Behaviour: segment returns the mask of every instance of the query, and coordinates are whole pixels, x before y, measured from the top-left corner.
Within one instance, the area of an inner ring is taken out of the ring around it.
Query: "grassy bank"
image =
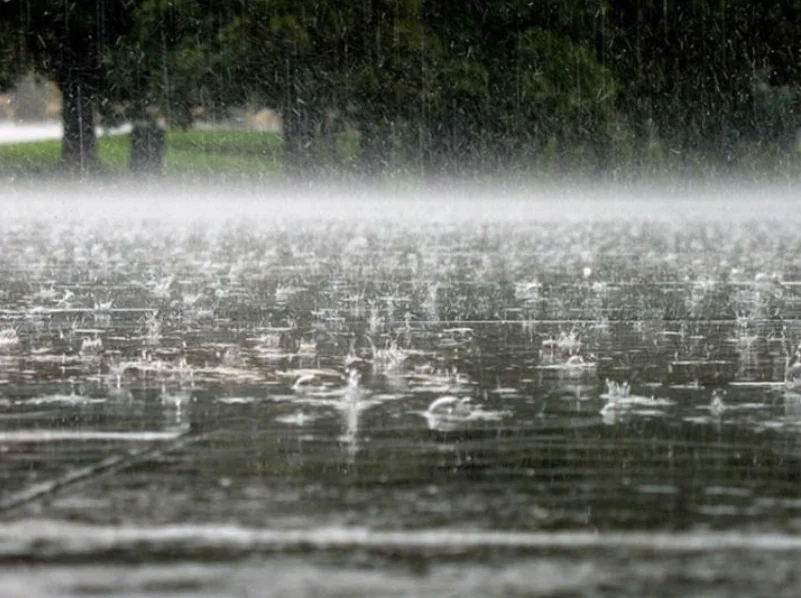
[[[612,147],[606,170],[598,171],[593,153],[576,148],[559,150],[556,146],[547,146],[542,152],[505,164],[495,176],[482,176],[477,169],[465,168],[457,177],[464,180],[485,179],[512,182],[535,181],[540,182],[572,180],[585,178],[624,182],[673,180],[725,180],[736,178],[751,181],[801,181],[801,150],[780,151],[747,144],[737,148],[731,164],[725,165],[704,154],[678,154],[658,143],[654,143],[639,155]],[[165,153],[165,174],[167,178],[188,179],[277,179],[283,177],[281,134],[251,131],[192,129],[187,131],[176,130],[168,132]],[[63,177],[59,167],[61,140],[0,144],[0,178],[31,179]],[[100,174],[115,177],[129,177],[130,135],[118,135],[98,138]],[[335,156],[328,150],[330,172],[353,172],[358,151],[358,137],[351,132],[338,137]],[[407,157],[410,164],[395,164],[386,178],[387,184],[412,184],[423,180],[418,161]]]
[[[227,131],[194,129],[187,131],[172,131],[168,133],[165,157],[165,173],[168,177],[209,176],[276,177],[281,175],[281,138],[279,134],[248,131]],[[0,144],[0,176],[7,178],[32,178],[58,176],[62,174],[59,167],[61,140],[40,141]],[[130,150],[130,135],[103,136],[98,139],[98,150],[102,174],[127,176]]]

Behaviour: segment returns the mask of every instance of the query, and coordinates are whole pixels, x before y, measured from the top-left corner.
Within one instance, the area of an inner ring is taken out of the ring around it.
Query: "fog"
[[[275,222],[299,220],[445,222],[587,221],[628,219],[689,220],[797,219],[797,201],[801,185],[753,182],[697,183],[680,182],[625,184],[562,181],[542,184],[441,182],[435,185],[418,183],[374,186],[363,183],[321,182],[299,187],[277,182],[172,182],[152,179],[141,181],[126,180],[102,181],[21,182],[7,186],[0,199],[0,206],[4,219],[33,218],[95,220],[150,219],[173,223],[241,219]]]

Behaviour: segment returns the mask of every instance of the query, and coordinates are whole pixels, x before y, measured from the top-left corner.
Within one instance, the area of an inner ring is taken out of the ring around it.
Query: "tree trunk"
[[[63,107],[62,111],[63,133],[61,162],[65,168],[72,171],[87,172],[95,169],[98,164],[97,148],[94,121],[95,88],[79,74],[70,74],[57,83],[62,94]]]
[[[366,178],[374,178],[386,173],[390,164],[390,153],[392,140],[391,129],[383,120],[381,114],[377,112],[373,113],[365,109],[359,123],[360,149],[359,163],[361,175]]]
[[[284,108],[282,112],[282,130],[284,162],[284,172],[286,177],[292,179],[300,178],[304,172],[303,156],[304,150],[303,145],[301,120],[299,110],[294,106],[291,105]]]
[[[317,129],[320,122],[318,112],[308,105],[304,105],[299,102],[293,105],[286,106],[282,111],[282,130],[284,157],[284,172],[288,179],[302,179],[319,174],[320,170],[320,151],[316,144],[317,138]]]
[[[163,174],[164,164],[164,155],[166,132],[158,123],[150,122],[138,122],[133,127],[131,134],[131,142],[130,165],[131,171],[137,174],[151,174],[158,175]]]

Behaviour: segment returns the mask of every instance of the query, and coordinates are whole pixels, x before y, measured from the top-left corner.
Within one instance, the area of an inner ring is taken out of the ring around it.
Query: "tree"
[[[131,168],[136,172],[162,170],[165,138],[164,126],[188,127],[192,122],[194,110],[208,103],[206,89],[215,66],[222,67],[223,57],[210,58],[215,49],[212,41],[218,30],[209,5],[191,0],[143,0],[131,14],[132,24],[128,32],[106,48],[102,58],[107,79],[101,113],[108,123],[133,122],[131,141]]]
[[[9,90],[15,83],[18,77],[25,71],[28,66],[24,50],[19,43],[19,37],[17,29],[11,22],[0,20],[0,90],[5,91]]]
[[[335,131],[345,123],[355,126],[359,139],[359,168],[366,176],[385,170],[399,145],[418,143],[421,133],[417,119],[430,99],[427,78],[431,76],[431,64],[438,54],[438,44],[423,25],[419,0],[367,0],[363,2],[343,3],[330,0],[253,0],[244,4],[222,33],[228,63],[239,85],[234,87],[240,94],[240,101],[255,98],[278,109],[283,121],[284,155],[285,170],[289,176],[304,176],[324,170],[327,161],[336,160]]]
[[[455,4],[441,1],[426,3],[425,21],[440,40],[443,51],[437,76],[438,101],[430,117],[431,142],[429,160],[433,170],[474,170],[518,165],[525,168],[539,155],[552,151],[576,150],[583,145],[593,149],[596,162],[602,163],[610,123],[615,117],[615,83],[613,73],[600,59],[596,39],[605,22],[604,3],[600,0],[541,0],[534,2],[519,0],[476,0]]]
[[[631,116],[639,142],[639,153],[644,153],[648,137],[656,137],[682,156],[701,153],[727,165],[733,165],[738,144],[750,141],[778,141],[801,124],[796,116],[799,97],[792,92],[801,74],[793,49],[801,33],[801,6],[795,2],[769,3],[752,0],[696,0],[689,2],[674,0],[610,0],[609,16],[615,32],[610,61],[621,87],[620,109]]]
[[[105,74],[102,62],[103,52],[127,31],[131,23],[130,15],[138,0],[98,0],[91,2],[52,0],[0,1],[0,37],[6,39],[10,32],[13,36],[12,66],[5,65],[4,74],[13,76],[30,68],[54,80],[62,94],[63,118],[62,164],[69,169],[88,170],[96,166],[97,158],[94,116],[98,98],[105,85]]]
[[[290,1],[286,0],[253,0],[243,3],[231,2],[227,20],[220,31],[221,45],[226,48],[224,72],[229,80],[236,81],[222,96],[224,101],[244,103],[252,99],[277,108],[282,118],[285,172],[289,176],[301,175],[317,168],[317,161],[314,140],[316,130],[322,121],[324,98],[327,88],[324,76],[327,57],[324,48],[320,47],[317,40],[319,31],[317,26],[324,3],[313,0]]]

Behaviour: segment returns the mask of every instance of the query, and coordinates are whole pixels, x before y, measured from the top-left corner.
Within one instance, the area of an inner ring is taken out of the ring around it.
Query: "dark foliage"
[[[87,127],[97,107],[107,122],[167,120],[170,125],[187,126],[199,115],[216,118],[232,105],[274,106],[282,115],[287,173],[302,175],[346,167],[338,135],[349,130],[358,138],[358,159],[346,165],[368,175],[406,169],[433,175],[546,166],[602,173],[627,163],[636,167],[662,160],[681,165],[700,160],[716,169],[736,167],[745,155],[794,153],[799,110],[797,39],[801,39],[801,3],[767,3],[754,0],[648,0],[470,0],[459,3],[412,0],[366,0],[349,4],[330,0],[104,1],[84,3],[29,0],[0,2],[0,83],[6,86],[30,67],[55,79],[65,96],[65,157],[92,155],[93,146],[74,148],[75,139],[94,139]]]

